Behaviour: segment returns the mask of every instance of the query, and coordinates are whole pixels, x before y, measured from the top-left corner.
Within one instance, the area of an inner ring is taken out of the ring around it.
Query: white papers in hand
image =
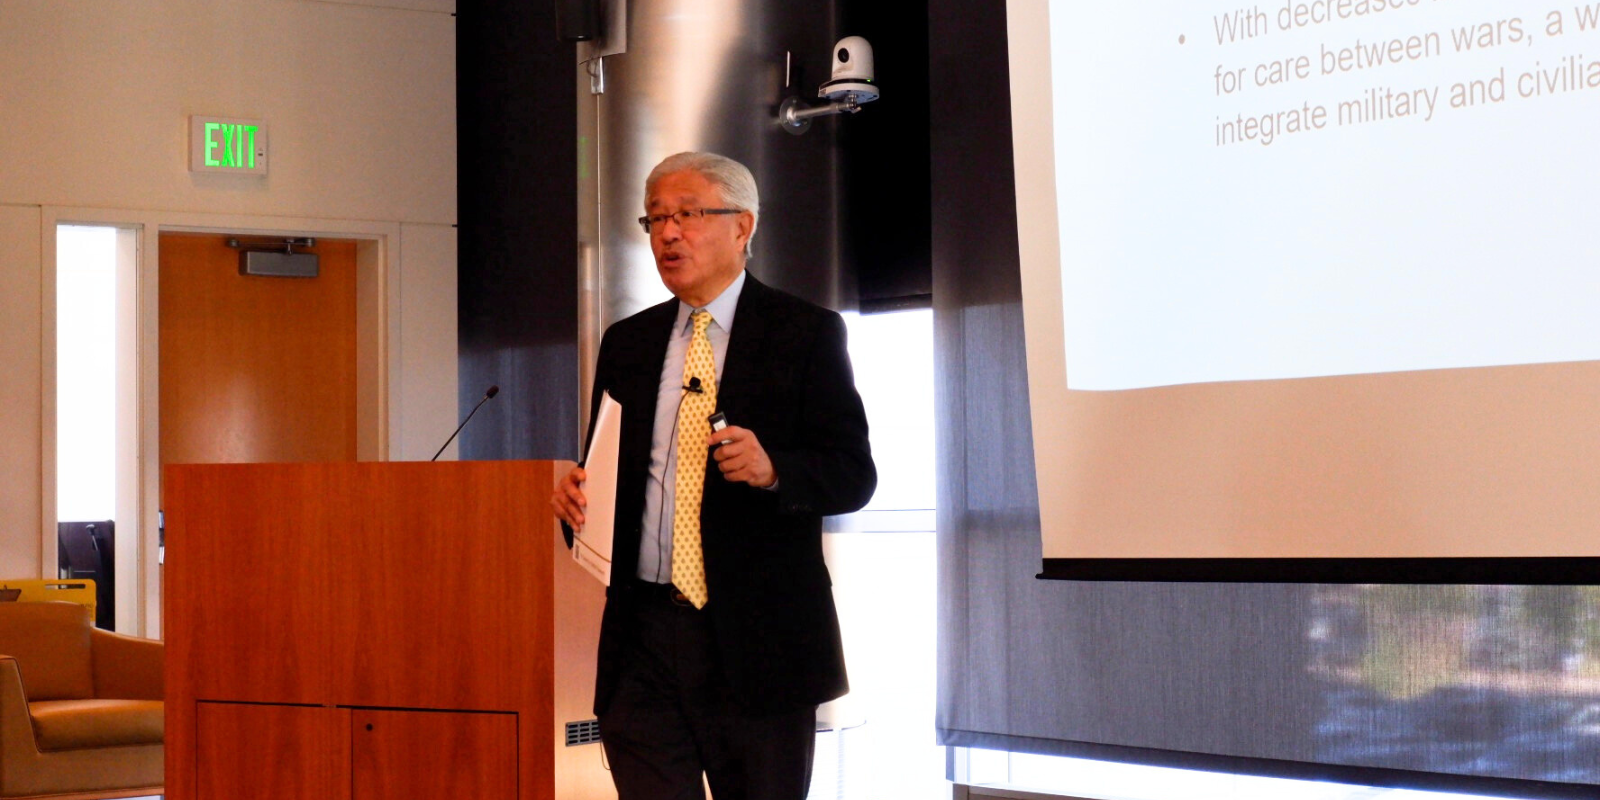
[[[610,577],[621,421],[621,406],[606,391],[603,395],[594,424],[594,431],[584,463],[586,480],[581,486],[587,502],[584,512],[585,524],[575,532],[572,552],[574,559],[604,585],[609,585]]]

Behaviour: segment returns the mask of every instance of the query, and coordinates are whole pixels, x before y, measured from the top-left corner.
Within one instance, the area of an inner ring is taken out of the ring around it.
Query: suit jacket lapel
[[[749,400],[752,376],[760,374],[759,358],[764,349],[763,343],[768,331],[768,321],[766,311],[768,288],[747,273],[745,284],[741,292],[718,386],[718,408],[726,412],[731,422],[744,419],[744,403]]]
[[[625,378],[629,383],[629,396],[645,401],[642,405],[648,404],[648,413],[653,420],[655,400],[657,396],[660,376],[677,311],[678,301],[675,299],[651,308],[644,312],[647,316],[642,325],[643,338],[637,342],[629,369]]]
[[[619,377],[619,382],[626,381],[626,388],[617,400],[634,407],[624,416],[642,426],[640,433],[644,442],[645,464],[647,469],[649,446],[658,397],[659,381],[677,311],[678,300],[674,299],[648,309],[640,327],[641,338],[631,343],[628,364]]]

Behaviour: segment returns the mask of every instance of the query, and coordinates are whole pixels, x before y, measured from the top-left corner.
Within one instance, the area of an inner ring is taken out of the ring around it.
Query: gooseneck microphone
[[[495,397],[498,393],[499,389],[497,385],[491,385],[484,395],[462,422],[430,460],[430,462],[435,461],[443,451],[456,437],[481,406],[489,400]]]

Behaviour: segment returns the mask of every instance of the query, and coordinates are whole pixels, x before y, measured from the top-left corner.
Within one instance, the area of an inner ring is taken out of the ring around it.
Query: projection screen
[[[1018,218],[1034,440],[1047,578],[1600,583],[1600,148],[1600,3],[1469,2],[1465,0],[1291,0],[1241,7],[1183,2],[1098,3],[1009,0],[1008,13]]]

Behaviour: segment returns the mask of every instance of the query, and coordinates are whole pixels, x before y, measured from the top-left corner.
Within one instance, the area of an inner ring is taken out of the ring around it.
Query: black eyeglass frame
[[[698,219],[708,215],[726,215],[743,213],[744,209],[720,208],[711,208],[709,209],[688,209],[680,210],[671,214],[662,214],[641,216],[637,220],[647,235],[652,233],[652,224],[658,222],[664,225],[667,219],[674,219],[679,225],[681,229],[688,219]]]

